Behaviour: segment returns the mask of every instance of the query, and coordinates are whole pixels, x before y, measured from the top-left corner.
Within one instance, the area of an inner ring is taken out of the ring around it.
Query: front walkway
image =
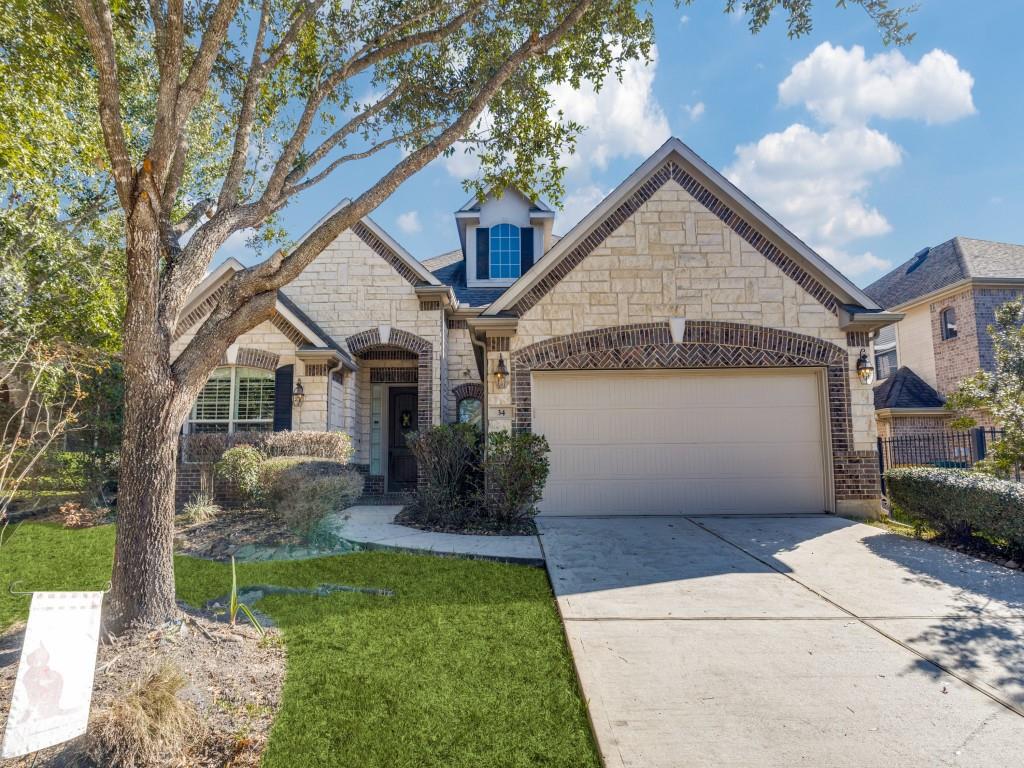
[[[818,766],[859,768],[1004,765],[1017,761],[1024,738],[1024,575],[991,564],[834,516],[774,518],[538,518],[542,545],[602,755],[608,768],[673,768],[709,766]]]
[[[531,565],[543,565],[543,557],[537,536],[464,535],[432,532],[395,524],[393,519],[401,510],[402,506],[379,506],[359,505],[329,516],[320,525],[338,537],[367,549],[384,549],[435,554],[455,555]]]

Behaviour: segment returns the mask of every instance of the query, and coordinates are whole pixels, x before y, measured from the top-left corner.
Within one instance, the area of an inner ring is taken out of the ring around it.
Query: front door
[[[389,394],[388,465],[388,492],[412,491],[415,487],[417,478],[416,461],[406,441],[406,434],[418,430],[418,394],[416,388],[391,388]]]

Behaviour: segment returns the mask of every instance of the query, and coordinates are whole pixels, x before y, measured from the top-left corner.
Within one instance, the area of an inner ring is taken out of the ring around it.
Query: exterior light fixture
[[[300,379],[296,384],[295,389],[292,396],[293,407],[300,407],[304,399],[305,395],[303,386]]]
[[[874,381],[875,369],[871,363],[865,350],[862,348],[856,364],[856,370],[861,382],[867,385],[871,385]]]
[[[499,354],[499,358],[494,375],[496,387],[500,390],[504,390],[508,384],[508,378],[509,372],[505,362],[503,356]]]

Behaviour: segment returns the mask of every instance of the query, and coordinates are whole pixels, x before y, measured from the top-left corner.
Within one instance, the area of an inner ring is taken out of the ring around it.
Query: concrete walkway
[[[543,557],[537,536],[503,536],[450,534],[425,531],[393,523],[394,518],[401,510],[402,506],[356,506],[328,516],[321,525],[338,537],[368,549],[384,549],[432,554],[454,555],[507,562],[535,565],[543,565]]]
[[[608,768],[698,768],[702,766],[808,766],[836,768],[963,766],[999,766],[1017,763],[1024,740],[1024,577],[1020,573],[841,518],[816,516],[783,518],[538,518],[544,552],[602,755]]]

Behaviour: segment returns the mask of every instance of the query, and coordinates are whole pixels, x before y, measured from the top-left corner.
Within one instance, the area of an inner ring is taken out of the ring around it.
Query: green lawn
[[[240,583],[303,586],[331,583],[392,588],[393,598],[339,592],[327,597],[270,596],[259,604],[282,628],[288,650],[288,667],[283,706],[274,727],[263,766],[286,768],[318,766],[372,768],[560,766],[599,766],[547,579],[541,569],[484,562],[389,553],[369,552],[300,562],[238,565]],[[23,589],[99,589],[109,578],[113,537],[111,526],[72,532],[48,525],[23,525],[0,551],[0,629],[27,615],[28,599],[10,597],[5,588],[10,581],[21,580]],[[196,606],[227,591],[230,579],[228,566],[180,556],[177,560],[178,596]]]

